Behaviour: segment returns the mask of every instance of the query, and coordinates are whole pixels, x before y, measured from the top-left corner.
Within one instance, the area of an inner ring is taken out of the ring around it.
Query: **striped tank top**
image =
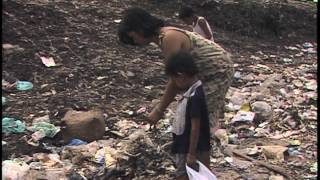
[[[199,34],[195,32],[192,32],[173,27],[169,29],[171,30],[175,30],[183,33],[187,35],[190,40],[191,46],[190,53],[193,57],[198,68],[200,73],[200,76],[207,77],[211,77],[218,73],[230,70],[231,68],[233,71],[233,63],[228,52],[225,51],[221,46],[214,42],[203,37]],[[162,47],[162,40],[165,34],[160,34],[159,39],[160,37],[160,42],[159,42],[161,49]],[[207,79],[203,79],[201,80],[205,80]]]

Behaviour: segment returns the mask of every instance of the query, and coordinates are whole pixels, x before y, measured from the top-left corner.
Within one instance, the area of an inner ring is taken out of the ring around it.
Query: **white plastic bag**
[[[24,179],[24,178],[28,172],[30,168],[25,162],[20,162],[12,160],[6,160],[2,162],[2,179],[5,180],[20,180]]]
[[[189,180],[217,180],[216,176],[204,165],[199,161],[196,162],[199,164],[199,172],[198,172],[186,165],[187,175],[188,173]]]

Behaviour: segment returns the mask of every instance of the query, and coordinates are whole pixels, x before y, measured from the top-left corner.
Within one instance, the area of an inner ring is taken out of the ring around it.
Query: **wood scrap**
[[[275,165],[272,165],[266,162],[261,162],[263,161],[256,160],[246,155],[245,155],[234,149],[232,151],[233,155],[234,154],[250,161],[257,165],[258,165],[268,168],[268,169],[278,173],[288,178],[289,179],[296,179],[292,177],[286,172],[287,171],[283,168]]]

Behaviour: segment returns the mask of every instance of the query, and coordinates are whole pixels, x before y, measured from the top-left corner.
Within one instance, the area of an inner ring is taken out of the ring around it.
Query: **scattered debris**
[[[26,128],[29,130],[33,132],[36,132],[42,130],[46,137],[54,138],[53,137],[60,131],[60,127],[56,127],[55,125],[45,122],[37,122],[32,125],[33,126]]]
[[[22,161],[8,160],[4,160],[6,161],[2,161],[2,179],[11,179],[13,180],[24,179],[29,170],[30,167],[24,162]]]
[[[22,90],[20,91],[29,90],[33,88],[33,84],[31,82],[25,81],[18,81],[17,80],[16,85],[17,90]]]
[[[249,148],[247,154],[248,155],[252,156],[257,155],[257,154],[262,152],[262,148],[257,146],[256,146],[252,148]]]
[[[254,120],[255,114],[256,113],[244,111],[238,111],[238,112],[234,117],[231,122],[231,123],[240,122],[247,122],[251,123]]]
[[[295,140],[291,139],[289,142],[289,144],[293,146],[297,146],[301,145],[301,142],[299,140]]]
[[[281,134],[271,135],[270,138],[275,139],[280,139],[289,137],[293,135],[299,134],[300,132],[300,130],[295,130],[297,131],[287,131]]]
[[[6,117],[2,118],[2,133],[8,134],[13,133],[21,133],[25,132],[26,127],[24,123],[21,121],[14,118],[11,118]]]
[[[43,64],[47,67],[52,67],[56,66],[56,64],[53,58],[51,57],[47,57],[41,56],[38,54],[36,54],[41,60]]]
[[[279,146],[261,146],[262,150],[262,153],[268,158],[275,159],[281,162],[284,161],[284,152],[287,151],[288,148],[287,147]]]
[[[25,50],[18,45],[6,44],[2,44],[2,46],[4,54],[11,54],[18,53],[23,51]]]
[[[66,145],[69,146],[74,146],[83,145],[84,143],[84,145],[88,143],[79,139],[72,139],[69,144]]]
[[[39,130],[35,132],[31,135],[31,139],[29,141],[28,139],[28,144],[35,146],[39,146],[39,140],[44,139],[42,138],[46,137],[46,134],[44,130],[42,129]]]
[[[311,168],[310,169],[311,172],[313,173],[317,173],[317,168],[318,170],[317,166],[317,162],[316,162],[314,163],[313,163]]]
[[[43,122],[50,123],[49,115],[44,115],[46,116],[43,116],[36,118],[33,119],[32,124],[37,124],[35,123]]]
[[[252,110],[255,114],[255,120],[259,123],[265,122],[271,120],[273,112],[272,111],[272,107],[267,103],[263,101],[257,101],[251,104]]]
[[[173,159],[169,153],[171,140],[170,123],[174,114],[173,108],[168,107],[164,118],[153,128],[145,122],[147,113],[154,103],[163,93],[167,79],[163,70],[165,65],[161,49],[154,43],[145,48],[127,47],[117,41],[116,27],[121,21],[122,12],[127,6],[136,5],[152,10],[171,24],[179,26],[181,22],[176,18],[171,18],[172,11],[161,11],[174,1],[160,4],[144,1],[123,1],[123,7],[118,4],[116,0],[105,3],[98,1],[82,2],[77,0],[73,1],[55,2],[46,0],[14,1],[5,0],[3,9],[4,29],[2,89],[6,101],[2,100],[4,117],[16,118],[9,123],[9,132],[3,134],[3,169],[12,169],[8,178],[32,179],[173,179],[175,170]],[[227,30],[219,41],[232,53],[235,71],[234,79],[227,94],[225,117],[220,119],[221,134],[216,136],[220,143],[213,142],[211,165],[218,179],[294,179],[316,179],[317,167],[316,159],[317,101],[317,43],[312,41],[302,44],[294,43],[307,41],[299,34],[303,29],[288,35],[287,41],[272,41],[238,37],[238,33],[242,34],[246,29],[240,28],[240,32],[235,32],[231,39]],[[72,120],[64,120],[64,115],[70,108],[86,114],[91,109],[98,108],[109,113],[105,116],[103,112],[92,115],[79,114]],[[244,3],[226,0],[219,3],[216,10],[231,13],[224,8],[239,7]],[[62,133],[56,133],[53,138],[45,138],[49,134],[44,129],[52,127],[61,128]],[[244,156],[234,153],[229,155],[223,154],[226,148],[231,145]],[[25,126],[30,127],[39,123],[48,125],[37,129],[33,132],[25,131]],[[281,15],[287,19],[287,1],[281,4]],[[306,30],[310,30],[310,18],[302,18]],[[286,21],[282,26],[280,34],[287,35],[283,31],[288,23],[300,23],[296,21]],[[262,1],[266,7],[275,5],[272,0]],[[259,35],[260,30],[256,28],[257,32],[249,31],[244,33]],[[33,53],[41,51],[41,56],[35,58]],[[7,160],[16,162],[9,165],[4,165]],[[280,146],[281,148],[262,148],[262,147]],[[28,83],[19,85],[19,80]],[[18,90],[18,85],[22,87],[25,91]],[[242,120],[229,123],[237,118]],[[57,68],[58,62],[64,65]],[[242,118],[241,113],[249,115]],[[236,27],[240,24],[230,23]],[[257,10],[266,8],[250,8]],[[282,161],[283,154],[286,159]],[[228,2],[228,7],[223,5]]]
[[[2,96],[2,106],[6,105],[6,98]]]
[[[116,23],[120,23],[121,21],[121,19],[118,19],[113,21]]]
[[[146,112],[147,110],[147,108],[146,107],[142,107],[136,111],[137,114],[141,114]]]
[[[269,178],[269,180],[284,180],[286,179],[282,176],[278,175],[279,176],[273,175],[272,174]]]
[[[314,46],[309,42],[305,42],[305,44],[304,42],[302,46],[305,48],[312,48]]]
[[[214,134],[219,140],[222,146],[223,146],[227,145],[229,141],[227,133],[228,132],[224,129],[219,129],[217,130],[216,130]]]

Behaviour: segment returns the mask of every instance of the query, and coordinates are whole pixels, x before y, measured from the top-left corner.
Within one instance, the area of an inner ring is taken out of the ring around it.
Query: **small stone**
[[[269,104],[264,101],[258,101],[254,102],[251,106],[252,107],[252,111],[256,113],[255,120],[258,122],[264,122],[270,120],[272,117],[272,108]]]
[[[130,77],[134,77],[135,75],[133,72],[129,71],[127,71],[127,76]]]

